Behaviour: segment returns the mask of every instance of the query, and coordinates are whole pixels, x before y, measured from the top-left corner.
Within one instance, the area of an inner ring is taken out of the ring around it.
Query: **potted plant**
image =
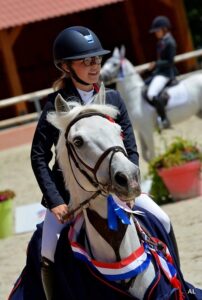
[[[176,200],[185,199],[197,196],[200,194],[200,189],[201,185],[200,174],[202,157],[202,153],[196,143],[179,137],[175,137],[173,142],[167,147],[166,151],[155,158],[149,163],[149,174],[152,180],[152,184],[150,192],[154,197],[158,204],[162,204],[170,202]]]
[[[12,234],[13,230],[13,198],[15,197],[15,193],[11,190],[3,190],[5,191],[0,191],[0,238],[4,238]]]

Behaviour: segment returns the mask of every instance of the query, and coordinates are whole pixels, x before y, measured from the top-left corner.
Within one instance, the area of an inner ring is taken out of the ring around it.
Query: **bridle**
[[[76,211],[83,207],[89,204],[90,200],[96,198],[100,193],[104,196],[108,195],[110,186],[112,185],[111,172],[111,166],[112,160],[116,152],[120,152],[127,156],[125,149],[119,146],[115,146],[111,147],[104,151],[97,161],[94,167],[91,167],[84,162],[79,156],[74,146],[68,139],[69,132],[72,126],[80,120],[86,118],[93,116],[99,116],[109,120],[110,122],[110,118],[106,115],[98,112],[89,112],[80,114],[73,120],[68,125],[65,133],[66,145],[68,152],[68,157],[72,173],[78,185],[84,190],[88,192],[95,192],[91,197],[82,202],[76,210]],[[105,184],[98,181],[97,174],[99,168],[103,161],[111,152],[109,164],[109,179],[110,177],[109,183]],[[84,188],[78,180],[75,175],[72,164],[72,160],[76,168],[80,171],[80,172],[90,183],[92,185],[96,188],[96,191],[89,191]],[[86,170],[86,169],[93,175],[92,178]],[[72,214],[75,212],[75,211],[70,214]]]
[[[114,76],[110,74],[109,76],[109,74],[107,75],[108,77],[106,81],[107,84],[111,84],[116,83],[120,81],[124,78],[126,78],[131,76],[135,73],[131,72],[126,75],[125,73],[123,76],[123,65],[124,59],[121,59],[120,62],[120,66],[119,66],[117,74],[121,74],[121,76],[116,75],[118,76],[116,77],[117,76],[113,77]],[[110,59],[112,60],[113,58],[114,57],[110,58],[109,57],[109,61]]]
[[[84,113],[79,115],[73,120],[70,122],[67,128],[65,133],[66,145],[68,152],[68,156],[71,168],[72,171],[75,179],[79,185],[83,190],[87,191],[78,181],[74,174],[71,162],[71,158],[76,167],[86,178],[97,190],[98,188],[103,192],[108,192],[108,189],[105,188],[111,185],[111,174],[110,170],[111,168],[111,164],[114,154],[118,152],[122,152],[126,157],[127,155],[125,149],[119,146],[114,146],[109,148],[105,151],[102,154],[97,161],[94,167],[93,168],[88,165],[81,159],[77,153],[73,144],[68,141],[68,135],[70,130],[72,126],[80,120],[86,118],[93,116],[98,116],[102,117],[106,119],[110,119],[109,118],[108,116],[101,113],[95,112],[87,112],[89,113]],[[110,159],[109,166],[110,184],[104,184],[98,181],[97,174],[99,168],[103,161],[110,153],[112,153]],[[93,176],[92,177],[87,173],[86,169],[91,172]],[[82,168],[81,165],[85,167],[85,169]],[[89,191],[87,192],[91,192],[93,191]]]

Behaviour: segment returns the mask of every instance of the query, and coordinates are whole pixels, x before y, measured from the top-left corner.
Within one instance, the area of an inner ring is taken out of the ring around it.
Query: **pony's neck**
[[[120,242],[119,249],[119,254],[117,254],[117,251],[115,243],[117,237],[115,233],[111,231],[108,227],[107,220],[108,216],[107,205],[107,200],[104,196],[100,195],[90,201],[89,208],[90,214],[84,207],[83,211],[85,223],[86,232],[87,236],[91,249],[91,251],[95,259],[107,262],[113,262],[117,261],[119,255],[119,259],[122,259],[128,256],[138,248],[140,247],[140,243],[136,229],[135,225],[131,217],[131,225],[127,226],[126,230],[124,231]],[[69,182],[71,198],[75,201],[72,201],[72,208],[75,209],[79,204],[88,199],[94,194],[83,190],[73,181]],[[111,237],[115,237],[115,239],[111,240]],[[120,232],[119,239],[120,239],[121,234]],[[124,230],[123,226],[121,230]]]
[[[105,199],[101,196],[92,201],[90,205],[89,209],[83,211],[84,215],[86,232],[93,256],[96,260],[100,260],[106,262],[114,262],[118,261],[127,257],[137,249],[140,247],[140,243],[136,228],[133,220],[131,217],[131,226],[123,225],[119,220],[119,227],[117,231],[113,231],[108,227],[107,204],[107,199]]]
[[[140,78],[139,74],[137,74],[135,70],[130,74],[130,76],[125,77],[121,80],[116,83],[116,88],[119,92],[124,100],[126,104],[128,112],[135,110],[134,109],[134,105],[137,112],[139,107],[141,107],[141,95],[144,84],[143,80]]]
[[[87,211],[87,209],[83,209],[84,222],[87,239],[86,240],[86,249],[89,255],[94,259],[98,261],[111,263],[119,261],[127,257],[140,247],[140,243],[135,224],[132,217],[130,218],[131,224],[127,226],[121,240],[117,240],[120,236],[119,232],[115,234],[106,226],[107,222],[107,199],[102,199],[104,197],[100,196],[91,202],[90,206]],[[151,284],[155,277],[155,272],[152,262],[146,270],[146,271],[140,274],[131,285],[129,290],[130,294],[134,296],[139,299],[143,299],[145,292]],[[77,185],[77,190],[71,186],[71,191],[70,191],[72,199],[77,199],[75,198],[82,200],[77,203],[85,200],[93,194],[82,191]],[[99,229],[102,225],[105,234],[102,234]],[[91,217],[88,210],[92,210]],[[114,247],[115,242],[118,244]],[[100,218],[102,223],[100,226]],[[103,223],[105,226],[104,228]]]

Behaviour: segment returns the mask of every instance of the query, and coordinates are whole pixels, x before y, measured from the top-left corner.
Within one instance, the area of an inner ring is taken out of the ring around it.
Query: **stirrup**
[[[170,121],[167,119],[166,119],[162,121],[163,127],[163,129],[170,129],[171,128]]]
[[[157,127],[159,132],[160,132],[164,129],[170,129],[172,128],[169,120],[167,119],[162,120],[161,117],[158,116],[157,119]]]

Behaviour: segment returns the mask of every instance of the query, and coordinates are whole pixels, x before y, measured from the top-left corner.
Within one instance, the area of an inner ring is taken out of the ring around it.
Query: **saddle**
[[[174,79],[170,79],[163,89],[159,94],[158,96],[157,96],[160,101],[166,106],[169,100],[169,96],[167,92],[167,88],[170,87],[174,86],[180,83],[179,82],[176,78],[172,78]],[[155,105],[155,103],[147,97],[147,94],[149,86],[145,84],[142,90],[142,95],[143,99],[147,101],[150,105],[154,107]]]

